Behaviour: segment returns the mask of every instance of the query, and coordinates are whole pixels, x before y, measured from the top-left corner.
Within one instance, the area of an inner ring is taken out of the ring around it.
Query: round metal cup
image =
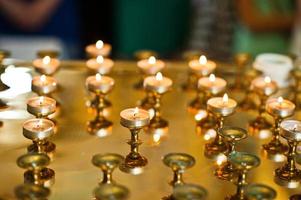
[[[255,155],[249,153],[243,152],[233,152],[229,154],[229,161],[236,169],[241,170],[249,170],[258,167],[260,164],[260,159]]]
[[[30,170],[40,169],[44,168],[48,166],[50,162],[50,158],[45,154],[35,153],[29,153],[21,156],[17,159],[17,165],[21,168],[27,169]]]
[[[297,141],[297,142],[301,141],[301,132],[300,125],[301,127],[301,122],[297,120],[284,120],[286,121],[282,121],[280,125],[280,135],[286,139],[292,141]]]
[[[101,185],[94,190],[94,195],[97,200],[123,200],[128,199],[129,195],[129,191],[125,186],[114,184],[104,184],[102,185]]]
[[[120,165],[124,160],[124,157],[118,154],[112,153],[106,153],[104,154],[97,154],[93,156],[92,161],[93,165],[102,169],[103,170],[114,169]]]
[[[54,134],[54,129],[55,125],[51,120],[45,119],[41,119],[35,118],[37,119],[31,119],[24,122],[23,127],[23,133],[24,137],[28,138],[29,139],[34,141],[43,140],[48,138]],[[28,129],[25,127],[26,123],[30,123],[36,121],[40,121],[38,120],[42,120],[43,123],[48,123],[50,127],[50,128],[44,130],[38,131],[40,130],[35,131],[35,130]]]
[[[30,199],[47,199],[47,198],[50,194],[50,189],[44,187],[39,185],[29,184],[22,184],[24,185],[20,185],[15,188],[15,194],[18,200],[19,199],[23,200]]]
[[[222,135],[221,136],[229,141],[239,141],[246,138],[247,136],[247,131],[244,129],[237,127],[223,127],[218,129],[218,134]]]
[[[56,110],[56,101],[53,99],[49,97],[41,96],[37,97],[34,97],[29,99],[27,103],[27,111],[33,115],[35,116],[39,116],[39,115],[43,116],[47,116],[55,112]],[[41,100],[39,99],[42,98],[43,98],[44,101],[48,102],[52,103],[45,106],[33,105],[32,106],[32,102]]]
[[[207,191],[203,187],[193,184],[185,184],[183,185],[178,185],[174,187],[172,197],[176,200],[201,200],[205,199],[207,195]]]
[[[271,200],[275,199],[277,195],[276,191],[272,188],[266,185],[262,184],[252,184],[248,186],[247,185],[246,192],[246,196],[248,199],[249,200]]]
[[[184,170],[190,168],[195,165],[195,158],[188,154],[184,153],[170,153],[166,155],[162,158],[164,164],[169,167],[173,169],[174,170]]]

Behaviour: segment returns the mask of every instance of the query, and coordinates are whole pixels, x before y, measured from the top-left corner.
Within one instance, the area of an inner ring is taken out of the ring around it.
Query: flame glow
[[[98,40],[96,43],[96,48],[99,49],[103,48],[104,44],[102,40]]]
[[[162,81],[163,80],[163,76],[161,72],[158,72],[155,77],[157,81]]]
[[[139,112],[139,108],[137,107],[135,107],[133,115],[136,116]]]
[[[214,74],[210,74],[209,79],[210,82],[214,82],[216,79],[215,75]]]
[[[284,98],[280,96],[279,98],[278,96],[277,102],[280,104],[282,104],[284,99],[282,99]]]
[[[229,99],[227,93],[225,93],[222,99],[222,100],[224,104],[227,103],[228,103]]]
[[[39,105],[42,105],[44,100],[44,98],[45,97],[41,96],[39,98]]]
[[[267,75],[264,79],[264,81],[266,84],[271,83],[271,78],[268,76]]]
[[[159,133],[154,133],[153,136],[153,140],[156,144],[157,143],[159,142],[161,138],[161,134]]]
[[[201,65],[205,65],[207,63],[207,59],[206,56],[202,55],[201,57],[200,55],[199,62]]]
[[[98,64],[102,64],[104,61],[104,60],[103,56],[97,56],[96,61]]]
[[[41,82],[45,82],[46,80],[46,76],[44,75],[43,74],[40,78]]]
[[[50,64],[51,59],[50,56],[45,56],[42,60],[43,64],[46,65]]]
[[[37,127],[41,127],[43,124],[43,123],[42,119],[39,119],[37,125]]]
[[[103,78],[102,77],[98,72],[95,76],[97,81],[99,81]]]
[[[148,58],[148,63],[153,65],[154,64],[156,63],[156,58],[153,56],[152,56]]]

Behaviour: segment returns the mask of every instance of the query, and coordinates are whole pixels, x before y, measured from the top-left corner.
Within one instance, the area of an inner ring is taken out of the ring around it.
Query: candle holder
[[[93,57],[102,56],[106,57],[110,55],[112,47],[110,44],[106,43],[105,44],[102,40],[98,40],[95,44],[91,44],[87,46],[86,47],[85,49],[86,53],[89,57]]]
[[[229,145],[229,149],[227,153],[227,157],[231,154],[236,152],[236,144],[247,137],[247,131],[241,128],[235,127],[222,127],[217,131],[220,136],[226,140]],[[237,176],[236,170],[228,159],[227,160],[227,162],[217,168],[215,172],[215,176],[220,179],[223,180],[229,181],[233,181]]]
[[[103,178],[101,182],[98,184],[111,184],[115,183],[112,178],[112,174],[115,168],[119,167],[120,164],[124,161],[124,157],[118,154],[111,153],[108,153],[104,154],[97,154],[93,156],[92,160],[92,164],[97,167],[101,169],[103,172]]]
[[[236,101],[232,99],[228,99],[228,96],[225,94],[223,98],[219,97],[210,98],[207,103],[207,108],[208,112],[211,112],[218,120],[218,129],[222,128],[224,125],[224,121],[225,117],[227,117],[233,114],[237,105]],[[220,154],[225,154],[229,151],[228,145],[224,140],[222,136],[218,134],[217,133],[215,139],[211,142],[205,144],[205,156],[210,159],[217,159]]]
[[[17,164],[19,167],[27,170],[24,174],[24,183],[34,184],[39,185],[41,185],[45,187],[49,187],[54,184],[55,173],[53,169],[47,168],[50,162],[50,158],[45,154],[37,153],[30,153],[20,156],[17,160]]]
[[[121,125],[129,129],[131,133],[131,138],[128,142],[128,143],[131,147],[131,151],[130,152],[126,157],[124,161],[120,166],[120,170],[124,172],[129,173],[136,175],[140,174],[143,172],[143,168],[148,164],[147,158],[146,158],[139,153],[139,147],[142,143],[142,142],[139,138],[139,134],[140,130],[144,128],[148,125],[149,125],[150,120],[149,115],[147,111],[140,109],[137,108],[133,109],[128,109],[124,110],[120,113],[121,119],[120,121]]]
[[[3,60],[6,58],[10,56],[10,52],[6,50],[1,50],[0,48],[0,75],[5,71],[5,67],[3,63]],[[9,87],[3,83],[1,79],[0,80],[0,91],[3,91],[8,89]],[[8,108],[8,106],[4,101],[0,99],[0,110]],[[1,125],[2,127],[2,123],[1,121]]]
[[[129,194],[130,194],[129,190],[125,186],[114,184],[101,184],[103,185],[99,185],[93,192],[96,199],[97,200],[125,200],[129,198]]]
[[[250,170],[259,166],[260,164],[260,160],[257,156],[244,152],[236,152],[229,155],[229,160],[236,170],[238,171],[237,188],[236,194],[225,198],[227,200],[245,200],[247,199],[245,195],[245,189],[247,185],[247,174]]]
[[[246,187],[246,198],[249,200],[273,200],[275,199],[277,195],[276,191],[272,188],[266,185],[262,184],[251,184]]]
[[[255,134],[260,132],[261,131],[265,130],[269,130],[273,127],[272,126],[266,119],[263,115],[265,111],[265,105],[268,98],[278,90],[278,87],[275,81],[273,81],[268,77],[261,77],[254,79],[251,86],[253,91],[259,96],[260,104],[258,110],[259,114],[257,118],[249,123],[249,129],[252,134]]]
[[[173,179],[169,184],[174,187],[175,186],[184,184],[183,177],[183,173],[184,173],[186,169],[188,169],[194,166],[195,164],[195,159],[191,155],[183,153],[170,153],[166,155],[161,159],[166,166],[171,168],[173,172]]]
[[[42,58],[38,58],[33,61],[33,64],[34,68],[38,73],[43,74],[50,76],[53,76],[58,70],[60,66],[60,62],[59,59],[51,57],[48,55]]]
[[[300,121],[292,120],[286,120],[280,123],[280,134],[283,138],[287,140],[288,146],[289,148],[287,154],[286,153],[287,159],[287,163],[283,165],[285,166],[279,168],[275,170],[275,182],[279,185],[289,188],[296,188],[300,185],[301,177],[301,170],[297,169],[296,164],[295,158],[297,153],[296,152],[297,146],[298,144],[301,140],[301,123]]]
[[[247,53],[239,53],[234,56],[234,60],[236,67],[236,74],[234,84],[231,86],[229,87],[233,90],[240,90],[245,87],[244,86],[242,80],[246,66],[247,66],[251,59],[251,55]]]
[[[25,184],[15,187],[14,192],[17,199],[24,200],[31,199],[35,199],[44,200],[49,198],[51,192],[49,188],[46,188],[40,185],[28,184]]]
[[[28,147],[27,149],[29,153],[46,153],[51,159],[56,148],[55,144],[47,140],[53,135],[54,135],[54,126],[55,126],[53,122],[47,119],[43,119],[37,118],[35,119],[31,119],[26,121],[23,125],[23,133],[24,137],[33,141],[33,144]]]
[[[97,56],[96,58],[92,58],[87,61],[86,64],[87,68],[91,74],[92,72],[93,74],[98,73],[102,75],[106,75],[110,73],[114,65],[114,61],[108,58],[104,58],[103,56]]]
[[[194,184],[185,184],[183,185],[176,185],[178,186],[174,187],[173,192],[171,198],[171,200],[182,200],[180,199],[186,200],[193,199],[198,200],[202,200],[206,199],[207,195],[207,193],[206,189],[198,185]]]
[[[280,125],[283,120],[293,115],[294,114],[295,106],[293,103],[287,100],[283,100],[282,97],[277,98],[279,99],[274,98],[267,101],[266,106],[266,111],[271,115],[274,117],[275,124],[272,132],[273,134],[272,140],[268,143],[263,145],[263,148],[266,153],[268,158],[276,162],[281,162],[285,161],[286,157],[285,158],[285,153],[288,149],[287,145],[283,144],[280,140]]]
[[[35,116],[37,118],[46,118],[50,115],[54,113],[56,110],[56,101],[53,99],[48,97],[42,96],[38,96],[40,97],[36,97],[30,98],[27,102],[27,111],[31,114]]]
[[[296,106],[296,110],[299,110],[301,107],[300,95],[301,93],[301,69],[297,68],[291,71],[291,74],[294,80],[294,84],[291,91],[292,91],[293,95],[292,100],[293,102]]]

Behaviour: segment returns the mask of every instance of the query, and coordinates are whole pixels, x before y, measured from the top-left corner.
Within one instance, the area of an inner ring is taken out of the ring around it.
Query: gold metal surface
[[[50,140],[56,144],[56,153],[49,167],[55,171],[56,177],[55,183],[51,188],[50,200],[91,200],[93,196],[93,190],[99,181],[99,170],[91,164],[91,157],[98,153],[116,153],[126,156],[129,147],[126,143],[130,132],[119,124],[119,112],[126,108],[136,106],[139,100],[145,96],[144,91],[134,90],[133,85],[140,78],[135,62],[117,61],[112,72],[112,76],[115,80],[116,86],[109,96],[112,106],[108,119],[113,122],[112,132],[110,136],[101,138],[88,134],[86,130],[86,123],[95,117],[88,110],[85,104],[87,100],[91,98],[85,88],[85,80],[88,75],[84,62],[67,62],[63,62],[60,71],[54,75],[59,84],[58,91],[52,96],[60,102],[61,112],[57,119],[58,132]],[[174,83],[172,91],[165,95],[162,101],[162,111],[169,122],[168,137],[164,137],[164,141],[154,146],[162,139],[160,135],[154,135],[141,132],[140,139],[144,142],[141,146],[141,153],[147,157],[149,162],[142,175],[136,176],[124,173],[117,169],[114,173],[114,180],[130,189],[130,200],[155,200],[172,193],[172,189],[168,183],[172,171],[161,162],[161,157],[171,152],[185,152],[196,158],[196,165],[185,173],[185,182],[201,185],[208,191],[208,200],[224,199],[225,197],[235,193],[236,188],[234,184],[219,180],[214,176],[215,162],[204,157],[204,146],[206,142],[202,135],[196,134],[194,117],[187,110],[187,105],[195,96],[195,92],[184,92],[181,88],[187,77],[187,62],[168,62],[164,74],[172,79]],[[31,93],[21,95],[15,98],[10,110],[19,119],[9,119],[8,115],[1,115],[1,119],[4,123],[0,130],[0,156],[1,160],[0,171],[0,198],[9,199],[14,199],[14,188],[23,183],[23,170],[16,165],[16,159],[27,151],[27,147],[32,142],[22,136],[22,123],[27,119],[33,117],[19,112],[26,111],[26,100],[36,94]],[[274,170],[282,165],[267,160],[260,156],[261,144],[268,142],[251,136],[238,144],[238,150],[251,153],[261,157],[261,165],[249,173],[248,183],[262,183],[270,186],[277,191],[277,200],[284,200],[293,194],[299,193],[299,189],[287,189],[274,184],[273,175]],[[237,112],[225,120],[225,125],[237,126],[246,129],[248,121],[256,117],[256,112],[250,111],[248,112]],[[217,70],[220,76],[231,82],[233,69],[226,65],[218,64]],[[295,118],[300,120],[300,113],[296,112]],[[234,93],[230,90],[229,96],[234,97]]]

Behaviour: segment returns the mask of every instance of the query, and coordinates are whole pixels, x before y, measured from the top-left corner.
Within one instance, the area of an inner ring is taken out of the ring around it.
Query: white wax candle
[[[97,56],[97,58],[93,58],[88,60],[86,64],[88,68],[89,69],[101,74],[102,75],[104,75],[110,73],[111,70],[114,64],[114,63],[111,59],[107,58],[105,58],[102,56]]]
[[[226,93],[223,97],[218,97],[210,98],[207,102],[207,106],[208,110],[214,113],[222,116],[226,116],[230,115],[234,112],[237,105],[237,102],[234,100],[230,98],[229,99]]]
[[[55,78],[48,76],[43,75],[41,76],[37,76],[32,79],[32,91],[33,91],[39,94],[49,94],[53,92],[57,89],[57,82]]]
[[[150,118],[148,111],[142,109],[136,108],[131,108],[123,110],[120,114],[121,119],[120,123],[124,126],[130,128],[140,128],[149,124]]]
[[[54,126],[55,126],[53,122],[47,119],[39,118],[34,118],[36,119],[31,119],[24,122],[23,127],[23,135],[27,138],[35,141],[40,140],[44,140],[54,134]]]
[[[104,43],[102,42],[104,41],[99,40],[94,44],[88,45],[86,48],[86,52],[93,57],[96,57],[101,55],[102,56],[108,56],[110,53],[112,48],[110,44]]]
[[[43,74],[50,75],[54,74],[56,72],[60,65],[60,61],[56,58],[52,58],[48,56],[43,57],[45,58],[40,58],[36,59],[33,61],[33,65],[37,71]]]
[[[266,104],[266,108],[267,112],[274,116],[280,117],[284,118],[293,115],[295,109],[295,105],[291,101],[283,99],[284,98],[280,97],[278,98],[272,98],[268,100]]]
[[[114,85],[115,81],[110,77],[106,76],[102,76],[99,74],[94,75],[96,76],[89,76],[86,80],[86,85],[88,90],[95,93],[101,93],[105,94],[111,91]]]
[[[270,79],[272,78],[268,77],[259,77],[255,79],[254,79],[251,84],[252,89],[256,92],[264,95],[269,96],[277,91],[278,87],[276,82]]]
[[[137,65],[141,71],[145,74],[152,75],[154,75],[159,72],[165,67],[165,63],[161,60],[156,59],[154,56],[152,56],[147,59],[144,59],[137,62]]]
[[[199,89],[204,91],[208,91],[213,94],[215,95],[225,90],[227,83],[224,79],[217,77],[214,76],[214,74],[212,74],[208,77],[203,77],[199,79],[198,84]]]
[[[48,97],[42,96],[38,96],[40,97],[34,97],[30,98],[27,102],[27,111],[32,114],[36,116],[40,115],[45,116],[49,115],[55,112],[56,108],[56,101],[53,99]]]
[[[206,57],[202,55],[199,59],[191,60],[188,65],[189,65],[190,71],[191,69],[193,73],[198,74],[202,76],[206,76],[213,72],[214,71],[216,67],[216,63],[210,60],[206,60],[208,59]]]
[[[166,92],[171,89],[172,84],[172,80],[166,77],[163,77],[163,76],[160,72],[155,75],[157,76],[150,76],[145,78],[144,81],[144,87],[145,89],[153,92],[158,92],[156,93],[162,94]]]

